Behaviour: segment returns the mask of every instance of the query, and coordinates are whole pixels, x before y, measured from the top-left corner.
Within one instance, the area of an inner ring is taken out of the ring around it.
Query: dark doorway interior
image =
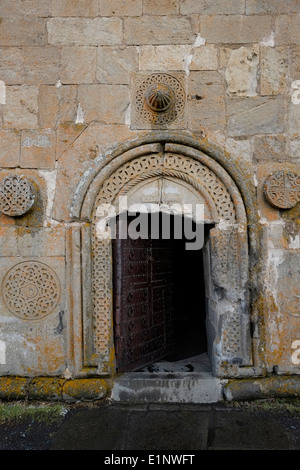
[[[168,239],[163,239],[167,234],[160,229],[164,226],[161,222],[165,214],[160,214],[160,228],[159,237],[155,239],[135,241],[129,240],[117,240],[113,242],[114,278],[114,307],[115,341],[117,361],[117,368],[119,372],[134,370],[162,359],[172,362],[180,361],[207,352],[207,343],[205,321],[205,292],[203,262],[203,250],[186,250],[186,243],[191,241],[184,238],[184,228],[182,238],[178,239],[173,227],[178,227],[178,219],[183,225],[184,221],[183,216],[170,216],[170,235]],[[168,344],[163,346],[153,362],[146,343],[128,347],[129,343],[138,339],[142,336],[147,337],[147,344],[151,346],[154,341],[149,340],[149,336],[161,326],[157,325],[148,331],[142,330],[134,336],[134,332],[140,323],[146,322],[146,315],[154,317],[164,309],[167,305],[165,329]],[[167,291],[172,282],[171,296],[167,296],[161,300],[153,300],[157,291],[163,286],[163,291]],[[150,272],[152,286],[146,286],[143,275]],[[138,348],[145,350],[144,361],[137,352]],[[131,303],[140,295],[144,297],[143,302]],[[151,221],[149,216],[148,235],[151,239]],[[128,354],[135,355],[139,360],[128,360]],[[134,324],[135,329],[128,334],[128,329]],[[133,295],[130,306],[127,299]],[[134,219],[128,217],[128,225]],[[131,276],[126,275],[131,268]],[[196,233],[195,223],[192,230]],[[135,259],[142,261],[134,264]],[[133,315],[129,318],[127,312]],[[164,269],[160,270],[163,263]],[[146,303],[148,308],[146,313]]]

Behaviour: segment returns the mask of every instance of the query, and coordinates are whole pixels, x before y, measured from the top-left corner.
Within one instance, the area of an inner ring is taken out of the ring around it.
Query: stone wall
[[[129,142],[148,142],[162,131],[172,139],[189,138],[210,150],[215,147],[221,156],[247,178],[245,184],[255,195],[256,220],[250,223],[256,240],[256,258],[250,249],[252,335],[256,350],[255,364],[262,375],[270,372],[299,374],[300,349],[300,249],[299,182],[300,144],[300,8],[298,0],[216,0],[2,0],[0,7],[0,181],[15,175],[13,195],[22,193],[25,202],[34,197],[34,205],[20,215],[12,215],[11,199],[3,182],[0,219],[1,292],[0,303],[0,374],[28,376],[45,375],[76,376],[76,345],[81,339],[83,326],[74,328],[74,322],[81,322],[82,314],[70,315],[77,295],[69,266],[77,263],[75,228],[90,221],[72,216],[72,203],[83,178],[102,159],[109,159],[119,147]],[[185,95],[183,112],[180,118],[158,126],[143,122],[137,115],[135,93],[141,79],[157,72],[180,78]],[[292,183],[295,198],[291,206],[283,208],[278,200],[268,201],[262,188],[270,174],[288,170],[295,178]]]

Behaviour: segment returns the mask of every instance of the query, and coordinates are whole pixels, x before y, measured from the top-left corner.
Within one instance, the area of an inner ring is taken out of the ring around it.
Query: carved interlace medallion
[[[9,216],[19,216],[23,215],[30,210],[34,203],[35,199],[35,190],[32,184],[28,179],[23,176],[13,175],[15,176],[9,176],[3,179],[0,183],[0,212],[1,212]]]
[[[2,292],[3,298],[7,307],[11,313],[24,320],[34,320],[43,318],[52,312],[58,304],[60,297],[60,283],[58,278],[54,271],[48,266],[40,262],[32,261],[26,261],[18,264],[8,271],[3,281],[2,288]]]
[[[156,126],[163,125],[171,123],[181,116],[184,110],[186,97],[182,79],[179,75],[164,73],[154,73],[150,75],[138,75],[136,88],[134,98],[134,106],[136,113],[136,122],[141,121]]]
[[[269,203],[273,206],[280,209],[288,209],[294,207],[300,200],[300,176],[288,170],[282,170],[270,175],[266,180],[263,188],[265,196]]]

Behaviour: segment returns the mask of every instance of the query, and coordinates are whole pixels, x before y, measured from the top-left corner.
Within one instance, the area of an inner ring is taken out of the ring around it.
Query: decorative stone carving
[[[289,170],[282,170],[270,175],[265,181],[263,188],[264,193],[266,198],[271,205],[279,209],[289,209],[295,206],[300,200],[300,176],[293,172]]]
[[[0,211],[5,214],[12,217],[19,216],[26,214],[32,207],[35,201],[36,192],[34,186],[28,179],[23,176],[14,175],[4,178],[0,183]]]
[[[107,203],[112,204],[119,195],[123,194],[123,188],[127,190],[144,179],[164,175],[172,176],[188,182],[197,189],[201,187],[209,193],[214,203],[219,218],[229,223],[236,223],[236,211],[230,194],[224,183],[218,178],[214,172],[200,162],[190,157],[171,153],[162,154],[158,153],[143,156],[132,160],[120,167],[109,177],[105,181],[95,203],[93,243],[93,278],[95,335],[96,349],[102,354],[106,354],[110,336],[110,323],[112,307],[111,287],[111,244],[109,240],[101,240],[97,238],[95,226],[97,221],[96,212],[98,205]]]
[[[40,262],[34,261],[26,261],[18,264],[9,270],[4,278],[2,286],[2,293],[5,304],[11,313],[24,320],[33,320],[40,319],[52,313],[58,304],[61,292],[59,279],[53,270],[48,266]]]
[[[137,83],[134,92],[133,102],[135,111],[135,123],[138,128],[142,128],[141,120],[145,124],[157,126],[165,125],[171,123],[181,116],[184,110],[186,97],[182,78],[179,74],[157,73],[149,75],[141,74],[136,77]]]

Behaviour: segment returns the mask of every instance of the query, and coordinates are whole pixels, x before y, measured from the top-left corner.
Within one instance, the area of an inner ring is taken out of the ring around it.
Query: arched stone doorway
[[[83,360],[85,368],[93,368],[100,374],[114,374],[116,370],[114,342],[112,245],[110,240],[104,240],[97,236],[97,227],[102,218],[97,209],[105,204],[115,205],[120,196],[127,196],[131,202],[158,203],[155,194],[148,189],[163,183],[165,188],[181,187],[181,202],[186,203],[197,202],[204,205],[204,224],[212,226],[204,248],[204,268],[206,288],[207,342],[214,376],[225,377],[231,375],[233,369],[238,376],[238,369],[253,365],[253,354],[250,327],[249,268],[248,252],[249,248],[249,208],[250,194],[241,195],[240,190],[228,171],[213,158],[199,149],[175,142],[169,142],[161,139],[158,143],[148,143],[121,151],[107,164],[102,163],[97,171],[93,168],[82,182],[74,200],[72,211],[74,218],[84,219],[88,221],[81,234],[83,272],[82,279],[86,286],[83,298]],[[159,196],[159,205],[168,205],[171,201],[163,197],[160,189]],[[248,203],[247,212],[244,203],[245,199]],[[140,201],[142,194],[145,201]]]

